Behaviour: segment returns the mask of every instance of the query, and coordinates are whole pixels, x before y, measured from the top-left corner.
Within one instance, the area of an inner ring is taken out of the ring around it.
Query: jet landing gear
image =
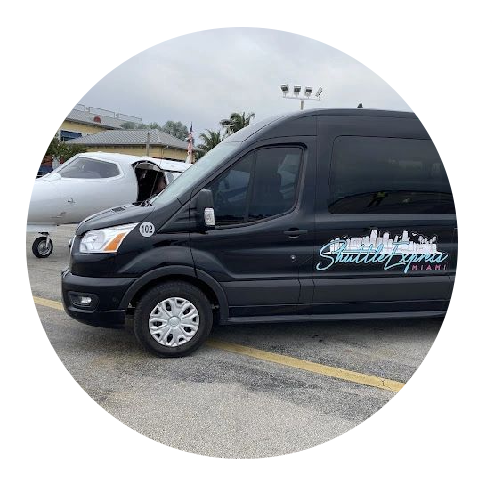
[[[53,248],[53,244],[51,239],[48,233],[42,232],[40,237],[36,238],[32,246],[32,251],[34,255],[38,258],[46,258],[51,255]]]

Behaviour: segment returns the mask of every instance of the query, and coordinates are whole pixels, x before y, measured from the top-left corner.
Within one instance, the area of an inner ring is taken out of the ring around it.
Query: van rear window
[[[330,180],[328,208],[331,213],[354,214],[374,213],[387,214],[451,214],[455,212],[453,199],[448,179],[444,167],[437,151],[431,140],[347,136],[337,137],[334,143]]]

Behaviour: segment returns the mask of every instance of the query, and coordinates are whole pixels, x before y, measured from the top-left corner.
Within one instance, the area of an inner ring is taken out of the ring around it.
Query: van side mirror
[[[197,215],[197,219],[199,224],[200,230],[204,231],[208,229],[215,229],[215,218],[214,205],[213,194],[210,189],[201,189],[198,193],[196,203]]]

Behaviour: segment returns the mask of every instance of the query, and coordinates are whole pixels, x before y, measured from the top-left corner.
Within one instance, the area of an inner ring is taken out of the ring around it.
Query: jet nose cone
[[[47,189],[47,184],[43,181],[37,179],[34,183],[32,191],[29,205],[28,216],[28,221],[43,221],[38,217],[42,216],[43,211],[43,204],[45,200],[49,199],[50,193]]]
[[[46,181],[38,178],[34,183],[29,206],[28,215],[28,222],[54,222],[54,218],[63,211],[63,202],[64,198],[59,183]]]

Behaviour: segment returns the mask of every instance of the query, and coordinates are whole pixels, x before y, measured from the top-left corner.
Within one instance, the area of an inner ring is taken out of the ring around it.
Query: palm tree
[[[203,155],[220,143],[222,139],[220,131],[212,131],[207,129],[205,133],[200,133],[199,138],[203,140],[203,143],[199,144],[197,148]]]
[[[246,112],[239,113],[233,112],[235,113],[231,113],[230,118],[221,120],[220,125],[225,128],[225,136],[228,136],[236,132],[249,125],[254,118],[256,113],[251,112],[246,115]]]

